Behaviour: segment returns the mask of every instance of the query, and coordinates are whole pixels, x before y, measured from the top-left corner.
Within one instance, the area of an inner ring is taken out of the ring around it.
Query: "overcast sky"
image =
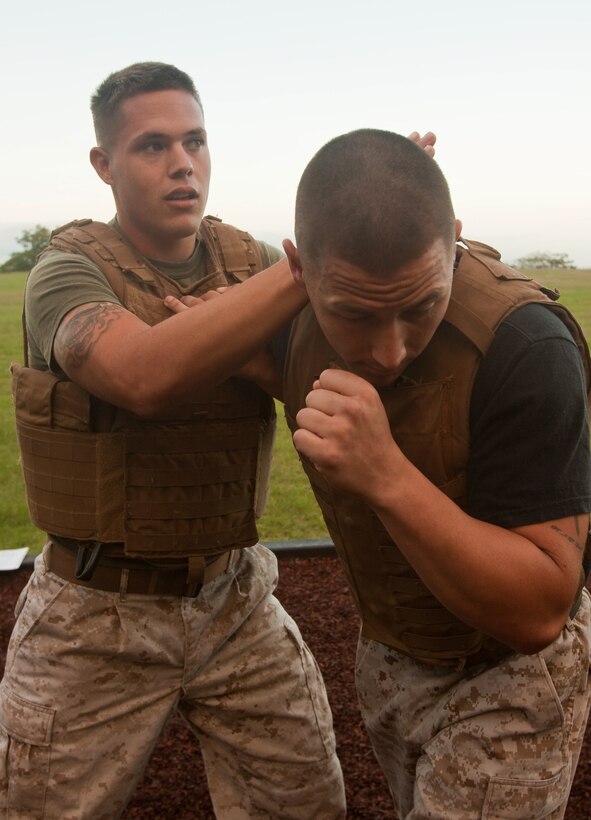
[[[75,218],[109,219],[113,213],[110,190],[95,176],[87,157],[94,140],[88,105],[91,92],[112,71],[141,60],[171,61],[193,76],[203,100],[213,162],[212,186],[207,210],[273,243],[292,233],[294,195],[299,177],[311,155],[332,136],[363,126],[401,132],[433,130],[438,134],[437,160],[449,181],[457,215],[464,223],[464,236],[495,244],[508,262],[533,251],[566,252],[580,267],[591,267],[591,172],[588,143],[591,133],[591,3],[587,0],[500,0],[486,4],[475,0],[403,2],[396,0],[300,0],[291,3],[278,0],[154,3],[149,0],[104,0],[99,3],[29,1],[5,5],[0,32],[0,93],[3,105],[0,160],[0,261],[11,253],[5,240],[26,225],[42,224],[52,227]]]

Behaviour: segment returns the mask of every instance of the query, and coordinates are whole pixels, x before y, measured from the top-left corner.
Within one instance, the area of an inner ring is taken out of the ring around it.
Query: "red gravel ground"
[[[332,706],[340,757],[345,777],[350,820],[375,820],[395,817],[384,779],[374,759],[358,715],[353,679],[354,655],[358,622],[336,558],[318,558],[285,558],[280,561],[280,584],[276,593],[296,621],[322,668]],[[214,820],[197,742],[180,718],[175,717],[168,724],[154,752],[138,790],[122,817],[146,820]],[[588,729],[565,820],[588,820],[591,815],[591,723]],[[29,577],[27,569],[0,575],[0,668],[4,665],[6,646],[13,623],[13,609],[18,593]]]

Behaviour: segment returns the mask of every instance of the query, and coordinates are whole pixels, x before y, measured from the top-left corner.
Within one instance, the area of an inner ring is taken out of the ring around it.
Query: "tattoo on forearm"
[[[567,533],[554,523],[550,527],[570,543],[580,552],[584,551],[586,534],[581,539],[581,533],[579,523],[578,516],[574,516],[574,521],[576,533],[576,538]]]
[[[106,331],[111,324],[123,315],[125,309],[113,303],[97,303],[74,314],[59,330],[55,340],[56,354],[72,368],[78,368],[86,362],[97,341]]]

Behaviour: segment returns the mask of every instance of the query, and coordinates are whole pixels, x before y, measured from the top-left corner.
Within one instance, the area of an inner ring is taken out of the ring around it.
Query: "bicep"
[[[142,321],[120,305],[110,302],[93,302],[80,305],[68,312],[59,325],[53,343],[53,358],[70,379],[94,395],[116,404],[125,404],[126,377],[130,369],[124,365],[124,353],[129,337],[149,328]]]

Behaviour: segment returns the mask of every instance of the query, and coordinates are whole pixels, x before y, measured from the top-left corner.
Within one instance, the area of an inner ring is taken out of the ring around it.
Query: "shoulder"
[[[48,291],[56,291],[62,295],[70,289],[84,289],[84,293],[93,295],[96,290],[102,297],[111,296],[111,300],[117,301],[104,276],[96,265],[85,255],[72,252],[52,249],[47,251],[32,269],[27,280],[26,289],[26,303],[38,297],[49,297]]]
[[[568,329],[556,313],[540,304],[532,304],[520,308],[505,319],[481,364],[474,383],[470,409],[470,458],[468,472],[468,493],[470,514],[508,528],[588,511],[590,494],[588,409],[584,368],[579,351]]]
[[[261,253],[264,268],[270,267],[284,257],[284,253],[276,247],[264,241],[256,240]]]
[[[497,332],[497,338],[502,340],[505,336],[513,338],[521,338],[526,345],[540,341],[552,339],[561,339],[574,345],[574,341],[567,327],[554,310],[542,304],[536,303],[520,307],[508,316],[502,323]]]
[[[497,434],[491,435],[492,428],[518,431],[515,438],[535,437],[534,431],[557,430],[558,425],[586,425],[587,395],[585,373],[580,353],[567,327],[553,311],[538,304],[531,304],[518,309],[502,323],[490,348],[481,363],[474,382],[470,408],[470,422],[473,444],[479,437],[483,430],[491,441]]]
[[[560,385],[568,384],[574,376],[583,380],[583,367],[580,355],[574,339],[563,321],[552,309],[541,304],[529,304],[517,309],[502,322],[488,351],[482,361],[475,381],[472,404],[474,411],[478,409],[479,401],[484,403],[510,379],[517,388],[515,376],[518,371],[526,380],[523,386],[540,384],[540,390],[555,389]]]
[[[120,304],[118,299],[101,272],[85,255],[75,253],[51,250],[46,252],[32,270],[28,278],[25,291],[25,311],[27,330],[33,352],[35,347],[40,351],[40,355],[46,363],[50,362],[53,343],[58,327],[67,313],[80,305],[95,302],[109,302]]]

